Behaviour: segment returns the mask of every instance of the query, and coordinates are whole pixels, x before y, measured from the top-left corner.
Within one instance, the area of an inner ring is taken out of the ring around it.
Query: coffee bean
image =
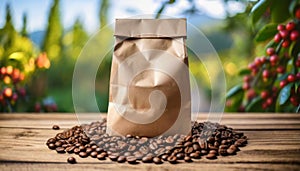
[[[205,157],[208,159],[216,159],[216,155],[214,153],[210,153]]]
[[[204,155],[208,153],[207,150],[201,150],[201,154],[205,154]]]
[[[154,163],[157,164],[162,164],[162,160],[158,157],[154,157],[153,160]]]
[[[105,160],[106,156],[102,154],[98,154],[97,157],[97,159],[101,160]]]
[[[62,146],[62,142],[61,141],[57,141],[56,143],[55,141],[55,146],[57,147],[61,147]]]
[[[184,159],[185,162],[192,162],[192,161],[191,157],[187,156],[185,156]],[[193,153],[192,152],[192,154],[193,154]]]
[[[75,146],[71,146],[66,148],[66,152],[71,153],[73,153],[75,148],[77,148]]]
[[[56,149],[54,149],[58,152],[56,153],[65,153],[65,148],[61,147],[56,147]]]
[[[107,156],[113,161],[116,161],[117,160],[119,156],[115,155],[111,155]]]
[[[230,148],[228,148],[227,151],[228,154],[231,155],[235,154],[235,150],[234,150]]]
[[[59,130],[61,128],[57,125],[53,125],[52,128],[54,130]]]
[[[51,143],[48,145],[48,148],[52,150],[56,148],[55,144]]]
[[[131,164],[136,164],[137,162],[137,161],[136,157],[132,156],[127,156],[129,157],[126,157],[127,162]]]
[[[192,153],[188,156],[194,159],[200,159],[201,158],[199,154],[197,153]]]
[[[118,163],[122,163],[126,161],[126,157],[124,156],[119,156],[117,160]]]
[[[193,152],[194,151],[193,147],[186,147],[184,150],[184,152],[188,154]]]
[[[76,159],[73,157],[69,157],[67,160],[67,162],[71,164],[75,164],[76,163]]]
[[[169,156],[167,159],[167,161],[171,163],[172,164],[178,163],[177,162],[177,158],[174,156]]]
[[[175,141],[174,140],[173,137],[169,136],[165,141],[166,143],[171,144]]]
[[[131,144],[128,148],[128,152],[129,150],[131,152],[136,150],[136,146],[132,145]]]
[[[83,151],[81,151],[80,153],[79,151],[79,156],[83,158],[88,157],[88,153],[87,153]]]
[[[167,160],[169,156],[166,154],[162,155],[161,158],[162,160],[167,161]]]
[[[177,153],[176,156],[178,160],[182,160],[185,156],[184,153]]]
[[[188,141],[189,142],[184,143],[184,147],[187,147],[192,146],[192,142]]]
[[[98,154],[96,151],[94,151],[90,153],[90,156],[94,158],[96,158]]]
[[[82,152],[86,150],[86,149],[82,144],[80,147],[79,145],[79,150]]]
[[[142,162],[147,163],[151,163],[153,158],[152,156],[146,156],[142,158]]]
[[[79,148],[75,148],[74,151],[75,154],[79,154],[80,150]]]
[[[48,139],[46,144],[48,144],[53,143],[53,145],[56,141],[56,139],[55,138],[51,138],[49,139]]]
[[[150,144],[149,147],[151,150],[154,150],[158,148],[158,144],[155,142],[154,142]]]
[[[195,151],[196,151],[201,149],[198,143],[197,144],[193,144],[193,146],[192,146],[194,150]]]
[[[91,150],[93,149],[89,147],[87,148],[86,149],[86,153],[90,154],[93,150]]]

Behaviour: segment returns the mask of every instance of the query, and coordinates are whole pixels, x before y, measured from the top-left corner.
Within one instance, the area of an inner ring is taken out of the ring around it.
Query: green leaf
[[[239,93],[239,92],[243,92],[242,85],[238,85],[230,89],[226,95],[226,98],[230,98],[235,95]]]
[[[291,16],[294,16],[294,12],[297,5],[300,1],[298,0],[294,0],[290,3],[289,8],[289,12]]]
[[[245,110],[247,111],[245,112],[259,112],[263,111],[262,107],[262,103],[263,99],[259,96],[255,98],[247,105]]]
[[[261,0],[255,4],[252,9],[250,13],[251,20],[252,22],[253,27],[265,12],[271,1],[272,0]]]
[[[260,29],[255,38],[255,41],[258,42],[264,41],[269,39],[273,37],[274,37],[274,36],[277,32],[277,24],[272,23],[270,24],[265,25],[262,29]]]
[[[300,41],[298,40],[297,42],[293,42],[290,47],[289,50],[289,54],[290,56],[295,58],[298,57],[298,53],[300,53],[300,47],[299,49],[300,45]]]
[[[243,69],[239,71],[239,75],[241,76],[250,74],[252,72],[248,69]]]
[[[284,87],[280,92],[279,96],[278,97],[279,101],[279,105],[282,105],[288,100],[290,96],[290,92],[291,88],[292,87],[294,83],[290,83]]]
[[[271,14],[271,18],[272,22],[276,23],[280,23],[286,21],[290,16],[289,11],[289,7],[290,1],[288,0],[272,0],[271,6],[270,8]]]

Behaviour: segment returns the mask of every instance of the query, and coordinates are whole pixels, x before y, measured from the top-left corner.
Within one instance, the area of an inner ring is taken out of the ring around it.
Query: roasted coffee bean
[[[193,144],[193,146],[192,146],[194,150],[195,151],[196,151],[201,149],[198,143],[197,144]]]
[[[83,151],[81,151],[80,153],[79,151],[79,156],[83,158],[88,157],[88,153],[87,153]]]
[[[185,153],[189,154],[193,152],[194,151],[193,147],[186,147],[184,150]]]
[[[129,157],[126,157],[127,162],[131,164],[136,164],[137,162],[137,161],[136,157],[132,156],[127,156]]]
[[[80,147],[79,145],[79,150],[82,152],[86,150],[86,149],[82,144]]]
[[[61,147],[62,146],[62,142],[61,141],[57,141],[56,143],[55,141],[55,146],[57,147]]]
[[[216,154],[217,156],[218,152],[215,150],[210,150],[209,153],[212,154]]]
[[[154,163],[157,164],[161,164],[162,162],[162,160],[158,157],[154,157],[153,160]]]
[[[167,161],[167,160],[169,156],[166,154],[162,155],[161,158],[162,160]]]
[[[102,154],[98,154],[97,157],[97,159],[101,160],[105,160],[106,156]]]
[[[185,156],[184,159],[185,162],[192,162],[192,161],[191,157],[187,156]]]
[[[169,136],[165,141],[166,143],[171,144],[175,141],[174,140],[173,137]]]
[[[53,145],[56,141],[56,139],[55,138],[51,138],[47,140],[47,144],[53,143]]]
[[[158,148],[158,144],[155,142],[154,142],[150,144],[149,147],[151,150],[154,150]]]
[[[61,128],[57,125],[53,125],[52,128],[54,130],[59,130]]]
[[[177,153],[176,156],[178,160],[182,160],[185,156],[185,154],[183,153]]]
[[[109,157],[108,155],[109,159],[113,160],[111,161],[116,161],[117,160],[119,156],[115,155],[109,155]]]
[[[201,154],[205,154],[204,155],[208,153],[207,150],[201,150]]]
[[[228,148],[227,151],[228,154],[231,155],[235,154],[236,151],[234,149]]]
[[[96,151],[94,151],[90,153],[90,156],[94,158],[96,158],[98,154]]]
[[[216,158],[216,154],[212,153],[209,153],[206,157],[208,159],[216,159],[217,157]]]
[[[77,148],[75,146],[71,146],[66,148],[66,152],[71,153],[73,153],[75,148]]]
[[[55,144],[51,143],[48,145],[49,150],[50,149],[52,149],[52,150],[56,148]]]
[[[86,147],[86,152],[89,154],[93,151],[92,148],[88,147],[87,149]]]
[[[177,163],[177,159],[176,156],[169,156],[167,159],[167,161],[171,163],[172,164],[173,164]]]
[[[65,153],[65,148],[61,147],[56,147],[56,149],[54,149],[58,152],[56,153]]]
[[[201,158],[199,154],[197,153],[192,153],[188,156],[194,159],[200,159]]]
[[[192,146],[192,142],[188,141],[189,142],[184,143],[184,147],[187,147]]]
[[[128,148],[128,152],[129,150],[131,152],[136,150],[136,146],[132,145],[131,144]]]
[[[76,159],[73,157],[69,157],[67,160],[67,162],[71,164],[75,164],[76,163]]]
[[[151,156],[146,156],[142,158],[142,162],[147,163],[151,163],[153,159],[153,157]]]
[[[126,157],[124,156],[119,156],[117,159],[118,164],[119,163],[122,163],[126,161]]]

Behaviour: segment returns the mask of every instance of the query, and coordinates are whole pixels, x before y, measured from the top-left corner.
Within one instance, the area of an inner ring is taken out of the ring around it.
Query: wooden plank
[[[93,171],[103,171],[120,170],[124,171],[131,170],[141,171],[139,170],[156,171],[183,171],[181,170],[190,171],[208,170],[211,171],[218,171],[222,170],[226,171],[249,170],[262,170],[267,171],[271,170],[286,171],[299,171],[299,165],[295,164],[289,164],[291,165],[283,164],[257,163],[202,163],[195,165],[191,163],[184,163],[173,165],[166,163],[161,165],[147,164],[130,165],[125,163],[121,164],[117,163],[118,164],[98,163],[86,164],[79,163],[71,165],[72,164],[58,163],[37,163],[33,162],[31,163],[0,163],[0,169],[8,171],[16,171],[14,170],[23,171],[42,171],[40,170],[47,171],[58,171],[65,170],[80,171],[84,170]]]

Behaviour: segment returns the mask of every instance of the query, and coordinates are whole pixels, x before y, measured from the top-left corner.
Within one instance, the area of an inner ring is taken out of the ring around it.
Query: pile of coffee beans
[[[105,160],[108,158],[112,161],[120,163],[126,162],[130,164],[136,164],[141,162],[146,163],[151,163],[160,164],[164,162],[168,162],[173,164],[181,162],[191,162],[194,160],[198,160],[204,157],[208,159],[215,159],[219,156],[235,155],[239,148],[245,146],[247,143],[247,138],[243,133],[234,131],[232,128],[216,123],[207,122],[201,123],[197,122],[193,122],[192,130],[190,135],[181,135],[177,134],[172,136],[160,136],[153,138],[134,136],[130,135],[122,136],[110,136],[104,132],[106,132],[106,121],[104,118],[103,120],[79,126],[75,126],[72,128],[59,133],[54,137],[47,140],[47,145],[49,149],[54,150],[58,153],[73,153],[83,158],[88,157],[96,158],[100,160]],[[76,163],[76,159],[74,157],[70,157],[66,160],[70,163]]]

